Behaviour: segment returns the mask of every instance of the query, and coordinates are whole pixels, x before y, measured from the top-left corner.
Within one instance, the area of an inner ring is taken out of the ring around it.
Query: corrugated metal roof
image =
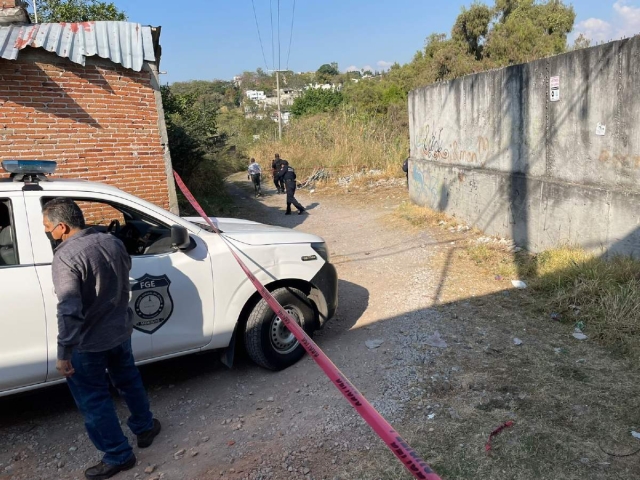
[[[151,27],[128,22],[99,21],[101,22],[60,23],[0,26],[0,58],[16,60],[20,51],[26,47],[42,48],[84,66],[86,58],[96,55],[135,71],[141,71],[144,61],[156,61]]]

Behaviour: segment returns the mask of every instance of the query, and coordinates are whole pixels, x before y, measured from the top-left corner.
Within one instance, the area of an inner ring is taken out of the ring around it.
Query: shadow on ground
[[[222,388],[227,383],[232,384],[236,375],[255,375],[267,377],[280,374],[262,369],[253,364],[244,351],[237,351],[233,368],[229,369],[220,362],[218,352],[207,352],[189,355],[141,366],[140,369],[146,386],[149,392],[163,391],[159,396],[161,401],[165,396],[170,398],[172,389],[200,382],[208,382],[217,381]],[[21,394],[0,398],[0,430],[7,427],[18,426],[21,431],[25,432],[56,418],[62,414],[76,412],[76,407],[65,383]],[[322,346],[338,340],[353,327],[368,306],[369,293],[365,288],[347,281],[339,280],[339,291],[341,296],[346,299],[345,305],[340,307],[336,317],[327,324],[324,329],[316,332],[316,341]]]
[[[240,175],[234,175],[227,179],[228,190],[233,199],[236,206],[233,215],[241,217],[245,219],[290,228],[294,228],[302,224],[319,204],[316,202],[306,205],[298,197],[298,199],[308,212],[298,216],[296,209],[292,207],[292,215],[285,215],[286,207],[286,194],[278,194],[275,189],[270,183],[264,184],[262,188],[263,194],[259,198],[254,196],[252,184],[244,179],[247,178]],[[274,207],[265,204],[262,200],[271,197],[277,197],[281,202],[281,207]],[[299,189],[296,193],[300,193]]]

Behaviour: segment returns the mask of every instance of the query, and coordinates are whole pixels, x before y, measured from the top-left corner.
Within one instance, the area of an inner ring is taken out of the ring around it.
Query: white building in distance
[[[265,91],[250,90],[246,90],[246,95],[250,100],[255,101],[262,101],[266,99],[267,98],[264,92]]]

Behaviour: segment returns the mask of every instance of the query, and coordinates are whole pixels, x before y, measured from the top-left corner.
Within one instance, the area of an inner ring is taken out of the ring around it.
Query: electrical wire
[[[254,0],[251,0],[252,4],[255,22],[260,43],[261,49],[262,54],[265,65],[266,70],[268,70],[268,66],[265,55],[259,27],[258,21],[256,13]]]
[[[293,0],[293,8],[291,24],[290,39],[286,65],[286,69],[289,70],[289,62],[291,50],[294,22],[295,16],[295,12],[296,0]]]
[[[270,0],[270,11],[271,29],[272,49],[272,56],[273,70],[275,70],[275,54],[274,39],[273,18],[272,4],[272,0]]]
[[[277,13],[278,41],[278,70],[281,70],[281,53],[280,32],[280,0],[277,0]]]

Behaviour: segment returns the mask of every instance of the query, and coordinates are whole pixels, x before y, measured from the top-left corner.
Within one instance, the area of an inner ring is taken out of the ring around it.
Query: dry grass
[[[629,431],[639,429],[637,368],[634,356],[639,350],[639,262],[624,257],[607,261],[576,248],[565,247],[535,255],[511,252],[504,244],[478,244],[478,232],[458,232],[455,220],[416,206],[403,205],[393,214],[397,222],[404,222],[406,228],[428,229],[436,244],[430,268],[439,273],[443,288],[441,300],[435,307],[442,317],[431,326],[447,333],[453,344],[447,350],[423,352],[431,359],[428,365],[415,365],[424,379],[409,387],[421,387],[425,393],[411,401],[404,421],[394,426],[443,479],[527,480],[531,479],[580,480],[586,478],[625,480],[640,478],[640,466],[636,456],[614,458],[604,451],[627,455],[640,447]],[[392,480],[412,478],[383,446],[355,455],[339,476],[349,480]],[[490,454],[483,449],[490,432],[511,418],[516,424],[495,438]],[[591,340],[581,343],[570,336],[576,321],[582,321]],[[524,278],[530,287],[522,291],[511,288],[510,278]],[[596,346],[593,338],[627,356],[621,357]],[[560,312],[565,322],[551,320],[550,312]],[[515,336],[525,340],[518,348],[512,343]],[[433,420],[426,418],[430,412],[437,414]]]
[[[461,374],[450,378],[452,386],[450,391],[431,393],[424,403],[441,406],[435,409],[436,418],[430,421],[414,403],[404,425],[396,426],[409,442],[443,479],[457,479],[528,480],[532,479],[577,480],[592,478],[617,480],[638,478],[640,468],[635,458],[617,458],[606,455],[602,449],[620,454],[632,452],[638,447],[629,432],[639,421],[634,398],[638,391],[633,377],[605,355],[592,352],[588,346],[571,353],[565,347],[561,353],[555,353],[553,348],[566,346],[557,341],[548,346],[541,342],[521,348],[505,347],[487,354],[467,340],[475,350],[460,354],[448,354],[434,361],[424,373],[443,375],[452,364],[461,368]],[[381,448],[350,463],[361,467],[359,471],[349,468],[343,478],[355,480],[376,479],[406,479],[411,478],[391,454]],[[529,318],[506,314],[504,306],[492,304],[475,317],[473,327],[485,329],[493,335],[488,341],[497,346],[500,330],[521,328]],[[514,426],[504,431],[493,440],[491,454],[485,452],[484,446],[491,431],[511,418],[515,420]],[[499,314],[500,325],[493,325],[488,319]],[[469,330],[468,339],[479,338]]]
[[[629,257],[603,258],[574,246],[565,246],[533,255],[527,252],[514,253],[500,243],[476,243],[477,235],[471,235],[465,248],[459,253],[492,275],[525,280],[535,295],[535,303],[539,311],[551,311],[559,314],[562,321],[570,323],[581,322],[585,332],[618,354],[640,358],[640,261]],[[443,229],[457,226],[457,222],[444,214],[427,208],[404,204],[395,213],[396,217],[402,218],[414,226],[438,226]]]
[[[446,222],[451,219],[446,214],[429,209],[417,206],[414,204],[407,202],[403,202],[396,211],[395,214],[402,219],[417,227],[428,226],[438,226],[442,222]]]
[[[282,141],[264,140],[257,143],[249,150],[249,156],[254,157],[262,165],[263,169],[270,169],[270,163],[276,151],[296,169],[299,179],[305,178],[321,167],[326,170],[334,177],[346,176],[358,172],[373,170],[382,170],[381,174],[391,177],[403,176],[401,166],[404,159],[408,156],[409,140],[404,132],[387,120],[355,117],[345,112],[338,114],[308,117],[295,120],[287,129]]]

